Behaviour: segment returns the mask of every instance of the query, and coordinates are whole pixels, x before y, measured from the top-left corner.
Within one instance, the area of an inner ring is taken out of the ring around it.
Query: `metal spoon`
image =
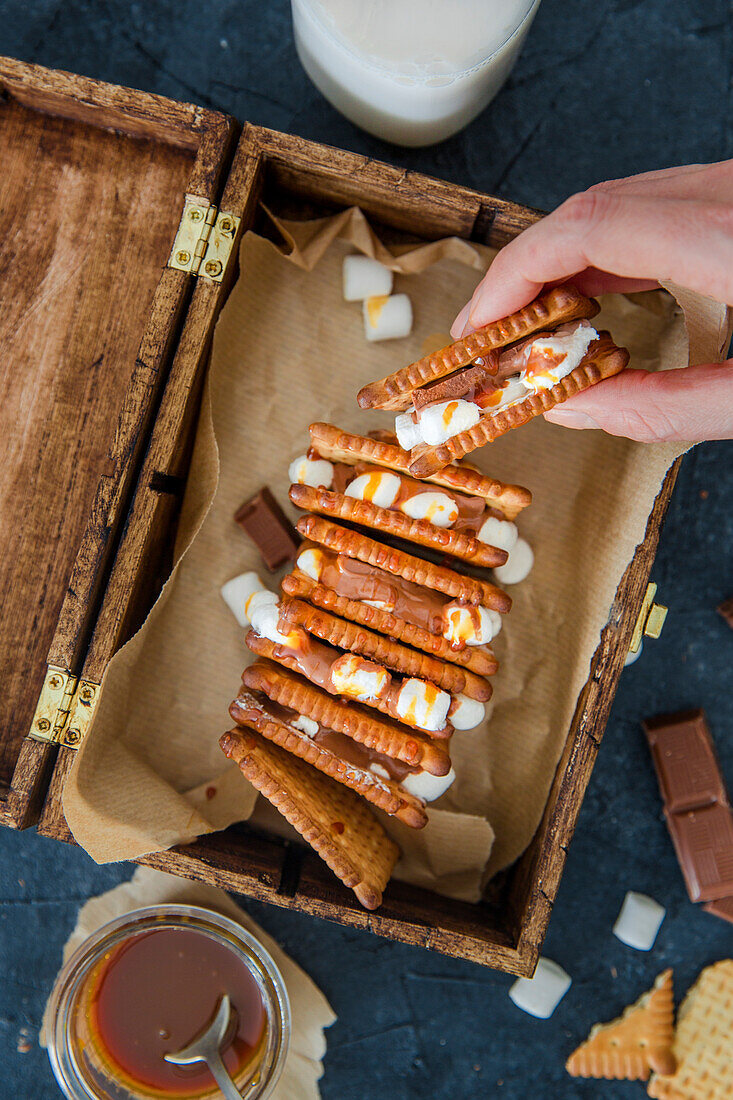
[[[164,1055],[166,1061],[175,1065],[188,1065],[198,1062],[205,1062],[212,1074],[218,1086],[226,1100],[243,1100],[242,1095],[230,1075],[221,1056],[221,1050],[234,1023],[234,1019],[228,994],[224,994],[220,1000],[211,1023],[185,1047],[178,1052]],[[245,1096],[250,1093],[249,1088]]]

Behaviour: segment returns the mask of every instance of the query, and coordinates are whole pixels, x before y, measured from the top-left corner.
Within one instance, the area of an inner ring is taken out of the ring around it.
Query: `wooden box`
[[[247,227],[262,227],[259,203],[290,217],[310,217],[358,203],[386,241],[433,239],[451,234],[500,247],[540,216],[532,210],[477,192],[247,124],[207,110],[6,59],[0,61],[0,346],[2,353],[0,508],[0,668],[0,820],[19,829],[37,821],[43,835],[72,841],[60,806],[64,780],[92,714],[108,660],[146,616],[168,571],[213,327],[236,275],[237,243]],[[241,825],[141,861],[257,898],[519,974],[532,973],[542,945],[568,847],[642,601],[676,472],[673,466],[655,502],[644,539],[623,578],[572,722],[540,826],[527,852],[492,883],[484,901],[473,906],[394,882],[377,913],[366,913],[312,852]]]

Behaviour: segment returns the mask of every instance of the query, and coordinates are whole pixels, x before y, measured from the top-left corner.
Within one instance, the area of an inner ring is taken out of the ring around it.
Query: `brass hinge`
[[[643,637],[650,637],[656,640],[660,637],[668,611],[667,607],[656,603],[655,598],[657,590],[657,584],[649,582],[632,636],[629,652],[633,654],[639,651]]]
[[[88,680],[79,680],[69,672],[61,667],[49,665],[46,674],[29,735],[34,740],[76,748],[81,745],[89,729],[100,692],[100,685]]]
[[[208,203],[206,199],[186,195],[181,219],[167,266],[216,282],[221,282],[232,254],[240,223],[240,219],[234,215],[218,211],[217,207]]]

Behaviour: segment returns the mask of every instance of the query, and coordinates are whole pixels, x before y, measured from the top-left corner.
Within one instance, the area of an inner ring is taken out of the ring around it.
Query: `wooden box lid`
[[[218,196],[237,129],[233,120],[208,110],[7,59],[0,59],[0,266],[3,308],[0,312],[1,381],[0,422],[3,456],[0,472],[0,823],[20,826],[31,823],[43,791],[47,745],[22,744],[32,725],[48,662],[61,670],[50,690],[61,707],[76,674],[152,420],[178,330],[191,295],[193,256],[169,262],[187,196],[197,199],[195,221],[203,222]],[[51,715],[37,718],[38,734],[62,738]]]

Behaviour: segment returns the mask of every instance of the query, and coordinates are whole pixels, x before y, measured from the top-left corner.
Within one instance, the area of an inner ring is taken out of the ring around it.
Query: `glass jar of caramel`
[[[248,1100],[263,1100],[271,1094],[283,1068],[290,1035],[290,1006],[282,977],[266,949],[238,923],[211,910],[184,904],[162,904],[135,910],[102,926],[79,947],[60,972],[51,996],[48,1044],[52,1068],[63,1093],[71,1100],[207,1100],[221,1095],[206,1064],[179,1066],[167,1062],[164,1055],[178,1052],[209,1026],[222,996],[228,993],[232,1007],[232,1023],[221,1053],[233,1081]]]

